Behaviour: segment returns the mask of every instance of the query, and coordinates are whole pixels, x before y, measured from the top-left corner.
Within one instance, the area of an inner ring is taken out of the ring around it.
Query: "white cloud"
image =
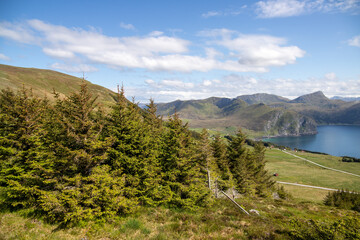
[[[1,53],[0,54],[0,60],[9,61],[11,60],[9,57]]]
[[[67,64],[55,63],[51,65],[51,68],[59,70],[62,70],[66,72],[74,73],[91,72],[97,71],[98,70],[94,67],[89,65],[83,64],[77,65],[73,65]]]
[[[221,12],[213,11],[209,11],[209,12],[202,14],[202,17],[206,18],[216,16],[222,15],[222,13]]]
[[[132,24],[128,24],[121,22],[120,25],[121,28],[129,30],[135,30],[135,28]]]
[[[212,85],[212,81],[210,80],[204,80],[202,84],[202,85],[207,87]]]
[[[180,88],[192,88],[194,87],[194,83],[185,82],[178,80],[162,80],[161,83],[161,85],[166,86]]]
[[[71,58],[75,57],[75,54],[73,52],[61,49],[59,49],[45,48],[47,47],[43,48],[43,52],[48,55],[53,57],[60,58]]]
[[[349,40],[348,41],[348,45],[353,46],[360,47],[360,35],[356,36],[355,36]]]
[[[337,77],[335,73],[332,72],[330,73],[325,74],[325,78],[329,80],[335,80]]]
[[[265,1],[260,1],[255,4],[258,17],[263,18],[267,18],[286,17],[295,16],[317,12],[322,12],[326,13],[331,12],[358,12],[360,8],[360,0],[267,0]]]
[[[15,41],[23,43],[33,43],[37,42],[37,40],[32,31],[25,24],[19,23],[0,22],[0,37],[3,37],[8,38]]]
[[[220,79],[207,79],[197,83],[190,83],[179,80],[164,80],[156,81],[152,80],[146,87],[138,89],[132,88],[126,90],[131,96],[135,96],[138,100],[145,102],[151,97],[157,102],[169,102],[178,99],[184,100],[195,99],[202,99],[210,97],[222,97],[233,98],[240,95],[260,93],[268,93],[290,98],[295,98],[301,95],[307,94],[318,91],[323,91],[325,95],[329,97],[337,95],[340,96],[359,96],[360,88],[360,79],[339,80],[334,73],[330,73],[321,78],[311,78],[300,81],[298,80],[281,78],[271,79],[257,78],[236,74],[232,74],[224,76]],[[141,91],[141,96],[138,95]]]
[[[165,36],[163,32],[155,31],[145,36],[112,37],[104,35],[93,28],[89,30],[78,28],[69,28],[62,26],[49,24],[36,19],[27,21],[26,24],[17,25],[6,23],[0,25],[3,29],[3,37],[22,42],[26,39],[26,43],[40,46],[45,54],[55,58],[66,59],[67,63],[73,62],[78,64],[79,60],[102,64],[115,68],[139,68],[154,71],[169,71],[190,72],[194,71],[207,72],[213,70],[221,70],[239,72],[264,72],[273,66],[281,66],[294,63],[298,57],[303,57],[305,52],[296,46],[283,46],[287,43],[285,39],[262,35],[243,35],[227,29],[214,29],[201,32],[197,35],[209,38],[222,38],[218,40],[207,41],[210,46],[203,49],[203,55],[191,53],[190,48],[191,42],[181,38]],[[218,48],[224,50],[219,53]]]
[[[305,10],[305,2],[301,1],[291,0],[271,0],[267,1],[261,1],[256,3],[258,16],[263,18],[284,17],[294,16],[302,14]]]
[[[222,39],[215,41],[218,44],[227,47],[230,51],[235,51],[234,56],[238,56],[238,61],[241,65],[255,67],[260,67],[264,68],[272,66],[281,66],[295,63],[296,59],[305,56],[305,51],[296,46],[283,46],[287,43],[286,39],[265,35],[250,35],[238,34],[235,38],[230,37],[226,31],[222,30],[221,32],[226,33]]]

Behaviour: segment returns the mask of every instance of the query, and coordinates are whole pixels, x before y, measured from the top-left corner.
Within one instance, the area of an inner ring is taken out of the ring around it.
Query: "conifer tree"
[[[219,177],[220,173],[213,154],[213,150],[210,144],[209,138],[209,134],[206,129],[203,129],[200,135],[200,139],[198,144],[197,145],[197,150],[198,154],[199,162],[202,167],[207,173],[207,180],[208,188],[216,193],[217,189],[216,182]]]
[[[5,187],[5,194],[4,198],[5,204],[13,206],[29,206],[35,202],[36,198],[36,190],[33,186],[39,184],[34,167],[37,154],[35,150],[41,143],[39,138],[41,134],[44,115],[48,105],[48,101],[33,97],[32,92],[24,88],[15,93],[9,89],[1,90],[0,97],[0,185]]]
[[[230,188],[234,187],[233,177],[230,171],[229,166],[230,168],[229,162],[227,156],[227,147],[221,138],[220,135],[215,135],[215,136],[212,142],[211,141],[211,146],[213,154],[217,167],[219,171],[219,176],[216,180],[217,189],[218,188],[221,190],[226,190]]]
[[[113,108],[108,120],[109,124],[108,134],[114,138],[114,142],[108,151],[109,156],[107,161],[115,173],[119,172],[118,177],[123,177],[125,181],[125,196],[144,205],[156,205],[162,202],[166,195],[159,183],[160,177],[160,168],[158,159],[159,151],[158,143],[154,138],[158,134],[156,130],[158,123],[152,125],[157,118],[153,116],[154,120],[146,121],[140,112],[140,108],[134,103],[129,103],[125,97],[123,88],[118,93],[118,100],[116,104]]]
[[[104,165],[107,158],[106,150],[112,142],[111,138],[103,137],[104,120],[99,117],[94,110],[97,106],[93,97],[89,92],[87,84],[83,83],[79,92],[63,99],[56,95],[57,101],[51,110],[44,128],[45,132],[43,139],[44,147],[42,158],[44,168],[42,176],[44,187],[39,189],[40,196],[37,202],[39,210],[45,213],[50,220],[65,223],[107,217],[131,211],[132,205],[124,196],[123,183],[122,179],[114,177],[110,172],[110,168]]]
[[[272,180],[272,177],[265,168],[266,161],[265,158],[265,148],[263,144],[259,142],[255,143],[254,148],[251,154],[254,162],[254,168],[253,179],[256,185],[256,194],[260,196],[265,197],[270,195],[273,189],[273,185],[276,183]]]
[[[206,185],[207,180],[206,173],[196,158],[196,151],[194,142],[188,129],[187,124],[183,125],[176,112],[166,123],[167,128],[165,129],[163,139],[164,144],[161,157],[162,179],[162,185],[169,188],[171,192],[171,197],[168,203],[172,206],[191,209],[209,203],[209,190]]]
[[[255,184],[252,177],[253,172],[252,167],[253,169],[253,164],[250,157],[248,150],[245,145],[246,136],[242,132],[240,128],[238,132],[233,138],[228,147],[228,158],[230,170],[233,176],[235,181],[236,189],[241,193],[253,195],[255,194]]]

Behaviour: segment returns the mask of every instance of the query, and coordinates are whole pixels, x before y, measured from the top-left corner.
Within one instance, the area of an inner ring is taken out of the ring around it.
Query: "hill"
[[[303,134],[312,134],[316,133],[316,125],[314,121],[291,110],[267,106],[263,103],[253,104],[249,104],[240,98],[233,99],[212,97],[207,99],[201,100],[176,101],[165,104],[158,104],[158,113],[166,116],[178,112],[181,118],[188,120],[190,127],[197,128],[241,127],[258,132],[262,132],[267,135],[275,136],[278,135],[295,136]],[[248,97],[246,99],[253,102],[256,100]]]
[[[172,114],[176,111],[179,113],[180,117],[189,121],[189,125],[194,128],[209,128],[214,129],[234,127],[240,127],[270,136],[295,136],[316,133],[316,125],[321,124],[360,124],[360,102],[348,102],[336,99],[329,99],[320,91],[304,95],[292,100],[275,95],[263,93],[239,96],[233,99],[212,97],[202,100],[175,101],[170,103],[159,104],[158,113],[162,115],[167,115]]]
[[[5,65],[0,65],[0,89],[8,88],[13,89],[20,89],[24,86],[26,88],[31,88],[34,94],[43,97],[45,96],[51,100],[53,97],[53,90],[59,93],[63,96],[69,94],[78,90],[80,85],[83,81],[87,82],[89,86],[89,90],[96,96],[98,96],[98,101],[106,105],[115,102],[114,98],[116,94],[110,90],[101,86],[93,84],[86,80],[51,70],[47,70],[32,68],[24,68]]]
[[[289,102],[290,100],[286,98],[271,94],[263,93],[258,93],[256,94],[250,95],[246,95],[238,96],[237,98],[242,100],[248,103],[249,104],[260,104],[258,103],[269,104],[279,102]]]

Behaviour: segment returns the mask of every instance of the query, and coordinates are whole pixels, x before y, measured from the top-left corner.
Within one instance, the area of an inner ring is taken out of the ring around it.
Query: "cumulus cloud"
[[[348,41],[348,45],[353,46],[360,47],[360,35],[356,36],[355,36],[349,40]]]
[[[1,53],[0,54],[0,60],[9,61],[11,60],[9,57]]]
[[[295,16],[317,12],[348,12],[346,11],[358,12],[360,8],[360,0],[267,0],[265,1],[260,1],[255,4],[258,17],[263,18],[267,18],[286,17]]]
[[[284,46],[287,44],[287,40],[283,38],[280,38],[267,35],[248,35],[242,34],[226,29],[215,29],[213,30],[200,32],[200,35],[205,36],[221,37],[211,42],[224,47],[225,47],[232,52],[231,56],[236,57],[238,62],[240,65],[254,68],[258,68],[259,72],[267,70],[267,67],[276,66],[282,66],[295,63],[296,59],[305,56],[305,51],[296,46]]]
[[[206,72],[213,70],[221,70],[239,72],[264,72],[273,66],[281,66],[294,63],[296,59],[304,56],[305,52],[296,46],[286,46],[286,39],[263,35],[244,35],[228,29],[217,29],[202,31],[198,35],[212,40],[207,41],[209,46],[203,49],[203,54],[199,53],[193,54],[190,50],[191,41],[175,37],[170,37],[159,31],[154,31],[144,36],[133,36],[119,37],[107,36],[94,29],[86,30],[79,28],[68,28],[63,26],[50,24],[35,19],[19,25],[8,23],[1,23],[1,36],[17,41],[40,46],[45,54],[54,58],[65,59],[69,65],[72,61],[78,64],[80,59],[87,62],[102,64],[115,68],[139,68],[153,71]]]

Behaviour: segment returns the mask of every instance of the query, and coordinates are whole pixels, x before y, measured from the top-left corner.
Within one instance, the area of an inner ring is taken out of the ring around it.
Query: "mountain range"
[[[316,134],[316,125],[343,124],[360,124],[360,103],[355,101],[351,102],[329,99],[320,91],[304,95],[292,100],[280,96],[263,93],[259,93],[251,95],[243,95],[232,99],[226,98],[217,98],[213,97],[202,100],[175,101],[170,103],[159,104],[158,107],[159,114],[165,115],[172,114],[176,111],[181,117],[188,120],[191,127],[198,128],[210,128],[236,126],[263,133],[267,136],[294,136],[310,134]]]
[[[224,98],[212,97],[200,100],[191,100],[183,101],[179,100],[168,103],[158,103],[158,114],[166,116],[170,114],[178,113],[182,119],[189,122],[189,126],[193,128],[204,128],[215,129],[236,128],[241,127],[261,134],[267,136],[294,136],[317,133],[316,126],[320,124],[324,125],[331,124],[360,124],[360,101],[345,101],[337,99],[329,99],[321,91],[305,95],[292,100],[276,95],[261,93],[239,96],[235,98]],[[23,68],[5,65],[0,65],[0,89],[7,88],[16,89],[27,88],[31,88],[34,94],[43,97],[45,96],[51,100],[53,95],[53,90],[59,93],[63,96],[78,90],[80,84],[84,81],[88,83],[89,89],[94,95],[98,96],[98,101],[104,105],[107,106],[115,102],[116,95],[113,91],[98,85],[93,84],[83,79],[54,71],[31,68]]]

